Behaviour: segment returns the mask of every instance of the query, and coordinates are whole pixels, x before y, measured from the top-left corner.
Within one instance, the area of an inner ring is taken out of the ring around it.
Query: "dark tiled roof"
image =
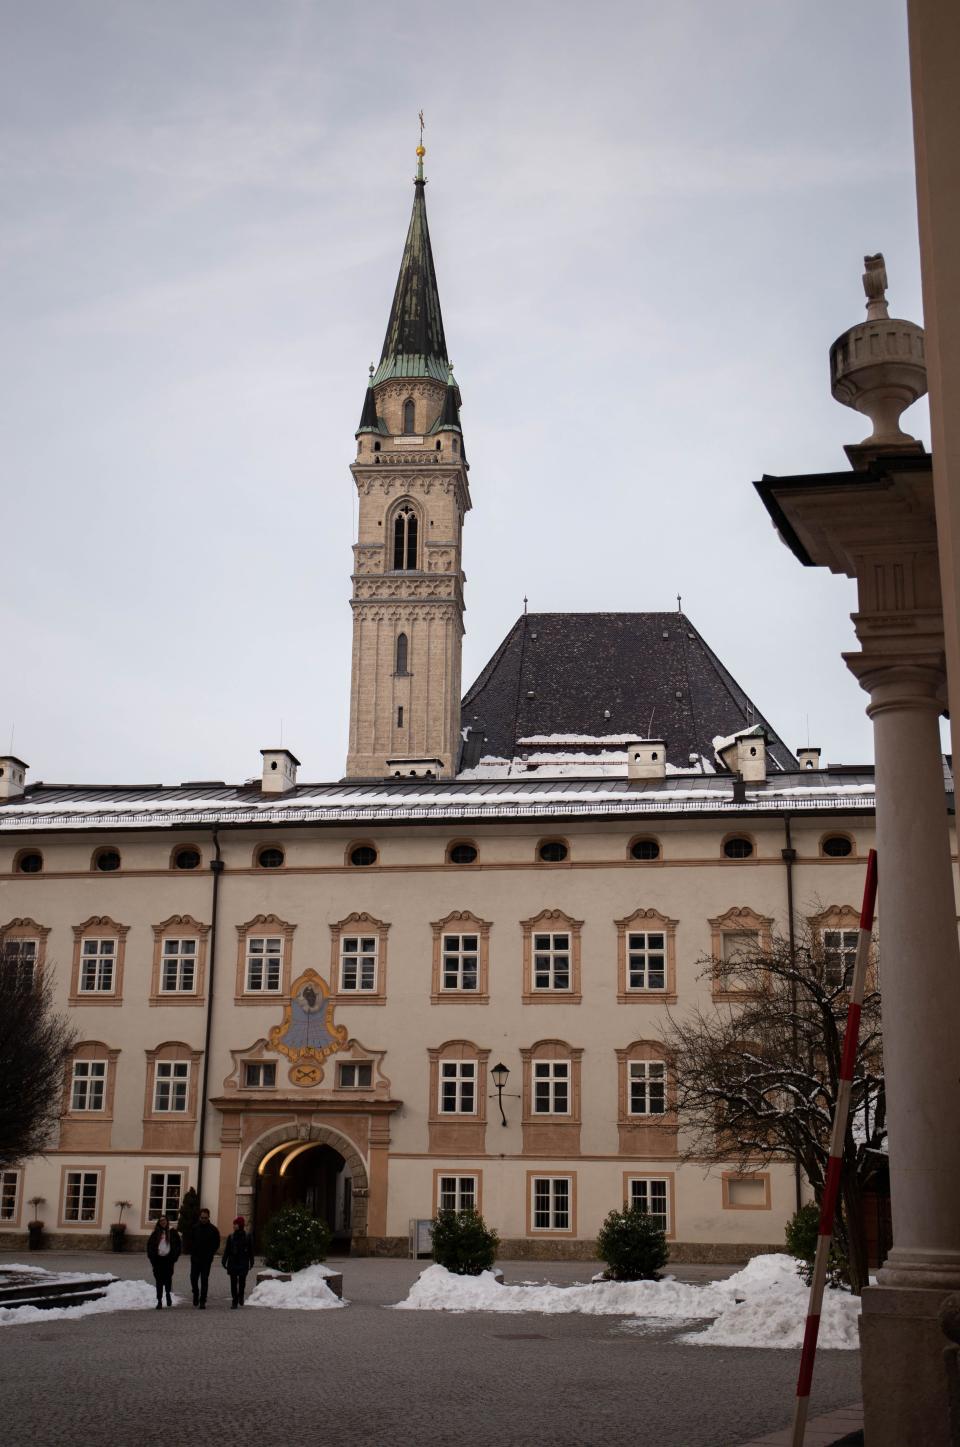
[[[665,739],[669,764],[689,769],[691,752],[713,761],[713,739],[759,723],[766,729],[775,766],[791,771],[798,763],[762,714],[681,612],[663,613],[534,613],[521,617],[463,699],[462,722],[465,727],[477,721],[484,728],[483,754],[509,758],[522,751],[519,739],[560,734],[597,736],[622,734]]]
[[[432,376],[443,382],[447,381],[449,369],[437,283],[425,207],[425,181],[418,179],[415,183],[414,203],[380,361],[373,379],[374,386],[392,376]]]

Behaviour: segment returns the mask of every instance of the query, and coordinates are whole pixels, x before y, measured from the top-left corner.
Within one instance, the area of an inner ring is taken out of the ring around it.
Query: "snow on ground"
[[[285,1282],[277,1279],[269,1279],[260,1283],[246,1297],[246,1305],[281,1309],[322,1310],[342,1307],[346,1305],[326,1284],[326,1277],[336,1273],[318,1263],[292,1274],[291,1279]]]
[[[678,1322],[713,1319],[707,1330],[689,1333],[678,1340],[699,1345],[792,1348],[801,1345],[809,1293],[796,1272],[796,1262],[787,1255],[764,1255],[753,1258],[743,1270],[728,1279],[700,1286],[681,1283],[669,1276],[658,1282],[602,1282],[562,1287],[551,1285],[500,1285],[491,1271],[476,1277],[457,1277],[436,1264],[423,1271],[406,1298],[393,1309],[553,1314],[579,1312],[587,1314],[629,1316],[642,1321],[672,1319]],[[856,1348],[860,1301],[845,1292],[829,1291],[826,1295],[820,1331],[820,1345],[825,1348]]]
[[[107,1286],[103,1295],[96,1299],[70,1307],[42,1309],[34,1306],[0,1307],[0,1326],[77,1319],[110,1312],[156,1308],[156,1289],[153,1283],[134,1280],[117,1280]],[[35,1268],[15,1268],[29,1271],[33,1274],[81,1282],[95,1278],[85,1273],[51,1273]],[[174,1304],[181,1300],[174,1294]]]

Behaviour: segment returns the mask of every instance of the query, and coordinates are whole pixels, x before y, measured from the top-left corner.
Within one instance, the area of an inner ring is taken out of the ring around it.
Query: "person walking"
[[[213,1259],[219,1250],[221,1239],[219,1231],[211,1221],[209,1208],[201,1208],[198,1221],[193,1228],[190,1245],[190,1280],[194,1307],[205,1309],[208,1291],[209,1275]]]
[[[226,1239],[222,1262],[230,1276],[232,1302],[231,1310],[243,1306],[246,1276],[254,1261],[254,1250],[252,1235],[245,1230],[245,1217],[239,1216],[233,1220],[233,1231]]]
[[[171,1289],[174,1267],[181,1253],[181,1239],[177,1230],[170,1227],[169,1218],[162,1214],[157,1220],[153,1231],[148,1239],[146,1248],[156,1284],[157,1300],[156,1310],[162,1309],[164,1293],[168,1309],[172,1305]]]

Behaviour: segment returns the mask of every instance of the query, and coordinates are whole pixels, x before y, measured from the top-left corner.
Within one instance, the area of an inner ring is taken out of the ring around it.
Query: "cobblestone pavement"
[[[659,1324],[649,1332],[623,1331],[618,1318],[393,1313],[383,1307],[402,1298],[423,1263],[367,1259],[342,1262],[347,1310],[314,1313],[248,1309],[230,1312],[227,1274],[215,1263],[207,1311],[191,1308],[186,1264],[178,1264],[174,1286],[183,1303],[171,1311],[128,1312],[0,1329],[0,1436],[4,1443],[65,1447],[229,1447],[256,1439],[298,1447],[335,1441],[338,1447],[548,1447],[733,1447],[789,1421],[797,1362],[794,1352],[684,1347],[671,1340],[682,1327]],[[818,1359],[813,1408],[816,1413],[847,1404],[858,1396],[858,1353],[829,1351]],[[47,1253],[29,1258],[33,1265],[150,1278],[139,1255]],[[590,1263],[506,1262],[507,1281],[588,1281]],[[685,1280],[710,1280],[736,1269],[686,1267],[675,1272]]]

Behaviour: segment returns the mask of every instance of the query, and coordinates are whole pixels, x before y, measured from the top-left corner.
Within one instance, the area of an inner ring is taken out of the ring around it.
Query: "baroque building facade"
[[[873,842],[874,784],[870,768],[823,767],[814,748],[793,754],[684,614],[524,614],[461,701],[462,531],[470,500],[458,387],[448,359],[426,216],[421,154],[411,219],[384,347],[364,398],[353,471],[361,508],[354,562],[350,741],[346,777],[338,783],[304,784],[289,750],[264,750],[261,777],[249,783],[84,787],[30,783],[22,760],[0,759],[0,943],[4,968],[48,977],[78,1036],[65,1076],[60,1132],[46,1155],[0,1173],[0,1240],[18,1241],[34,1213],[58,1243],[100,1245],[121,1207],[134,1237],[194,1186],[222,1224],[241,1212],[259,1228],[281,1201],[303,1200],[329,1220],[338,1243],[359,1253],[406,1253],[412,1226],[446,1206],[478,1205],[512,1256],[588,1256],[605,1213],[625,1200],[640,1201],[663,1222],[675,1259],[736,1259],[781,1242],[800,1189],[789,1161],[746,1170],[684,1159],[662,1029],[671,1014],[712,1004],[703,962],[787,931],[791,912],[810,921],[841,968],[856,928],[865,854]]]

